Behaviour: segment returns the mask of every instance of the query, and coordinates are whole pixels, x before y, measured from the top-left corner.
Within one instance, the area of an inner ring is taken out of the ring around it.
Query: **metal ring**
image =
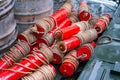
[[[109,36],[102,36],[98,38],[97,44],[99,45],[104,44],[108,44],[112,42],[112,38]],[[106,38],[109,40],[106,42],[100,42],[101,39],[103,39]]]

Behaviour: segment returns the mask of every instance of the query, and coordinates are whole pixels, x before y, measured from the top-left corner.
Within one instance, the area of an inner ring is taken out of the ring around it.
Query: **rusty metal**
[[[53,0],[16,0],[15,7],[14,6],[15,10],[15,18],[16,18],[19,30],[19,32],[22,32],[26,29],[31,25],[37,22],[39,21],[37,20],[41,20],[40,19],[45,17],[48,16],[53,13]]]
[[[15,28],[16,28],[16,23],[14,19],[14,14],[13,7],[15,0],[1,0],[0,3],[0,50],[4,49],[9,46],[15,41],[17,34],[17,32]]]

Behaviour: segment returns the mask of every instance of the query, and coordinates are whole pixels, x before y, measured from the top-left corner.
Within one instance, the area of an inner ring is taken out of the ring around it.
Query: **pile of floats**
[[[53,80],[56,75],[56,70],[52,64],[61,64],[59,68],[59,71],[65,76],[72,76],[80,64],[81,61],[84,61],[89,60],[94,51],[94,49],[96,46],[96,41],[99,37],[99,33],[100,35],[107,27],[112,17],[108,14],[104,14],[101,16],[93,15],[90,11],[90,9],[86,2],[80,2],[79,8],[78,11],[73,10],[74,4],[75,3],[71,0],[67,0],[62,6],[62,7],[51,15],[40,20],[29,28],[23,32],[19,34],[17,39],[18,39],[15,45],[8,50],[0,59],[0,80],[19,80],[17,79],[26,80]]]

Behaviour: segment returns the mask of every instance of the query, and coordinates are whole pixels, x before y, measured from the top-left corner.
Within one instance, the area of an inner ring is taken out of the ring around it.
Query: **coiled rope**
[[[8,64],[10,66],[15,62],[16,62],[21,59],[21,58],[26,56],[30,51],[30,47],[28,43],[25,41],[21,40],[16,43],[18,44],[14,44],[16,45],[11,48],[10,49],[7,53],[3,55],[4,56],[0,59],[2,60]],[[12,62],[11,63],[11,61],[12,61]]]
[[[54,71],[50,66],[51,65],[44,65],[38,69],[34,72],[20,79],[23,80],[53,80],[55,76],[56,75]]]

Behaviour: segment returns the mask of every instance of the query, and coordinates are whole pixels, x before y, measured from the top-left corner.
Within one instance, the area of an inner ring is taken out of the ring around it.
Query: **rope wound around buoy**
[[[95,46],[96,46],[95,42],[91,42],[86,44],[85,44],[81,46],[76,50],[73,50],[71,51],[66,55],[65,56],[63,59],[62,63],[59,69],[61,73],[65,76],[72,76],[77,68],[78,68],[78,66],[81,61],[85,61],[90,59],[91,56],[94,51]]]
[[[62,5],[61,9],[62,8],[66,9],[69,14],[72,10],[74,6],[74,1],[72,0],[68,0]]]
[[[79,32],[88,30],[93,28],[93,26],[91,26],[88,22],[84,21],[80,21],[82,22],[78,22],[74,23],[70,26],[68,26],[64,28],[59,29],[54,32],[55,38],[57,40],[64,40],[69,38],[73,35],[77,34]]]
[[[69,16],[69,18],[72,22],[73,23],[78,22],[79,21],[78,16],[78,12],[77,11],[73,11],[69,14],[68,18]]]
[[[94,27],[98,33],[99,34],[103,32],[108,26],[109,22],[110,24],[111,16],[108,14],[102,14],[104,15],[100,17],[100,20],[99,18]]]
[[[49,64],[50,65],[44,65],[41,67],[40,67],[34,72],[28,75],[23,77],[23,78],[20,79],[23,80],[53,80],[56,75],[56,70],[53,66]]]
[[[94,16],[93,14],[91,18],[88,22],[89,24],[94,27],[99,18],[99,16],[94,14]]]
[[[64,56],[64,54],[60,52],[57,45],[56,44],[51,47],[51,48],[53,52],[53,59],[52,63],[56,64],[60,64],[61,63]]]
[[[92,41],[95,40],[98,36],[97,31],[94,29],[89,29],[91,30],[87,30],[79,33],[74,36],[77,36],[81,41],[81,45]]]
[[[46,57],[48,61],[49,64],[53,59],[53,53],[51,49],[46,45],[44,44],[40,44],[40,51],[43,52]]]
[[[94,29],[89,29],[91,30],[82,31],[77,34],[72,36],[72,37],[69,38],[64,40],[57,43],[58,47],[58,48],[62,53],[66,53],[66,52],[71,50],[81,45],[85,44],[94,40],[98,37],[97,31]]]
[[[79,63],[79,60],[77,58],[77,51],[75,50],[70,51],[65,57],[64,57],[61,65],[59,69],[61,73],[65,76],[72,76],[75,71],[78,67]]]
[[[11,48],[10,49],[9,51],[5,53],[1,59],[2,61],[6,62],[9,66],[14,65],[12,64],[20,60],[21,58],[26,56],[30,51],[30,46],[26,41],[20,40]]]
[[[90,20],[90,19],[92,15],[90,11],[90,9],[86,2],[84,1],[82,2],[80,2],[79,5],[80,5],[78,10],[79,14],[79,20],[83,21],[87,21]]]
[[[37,31],[37,27],[33,25],[32,27],[26,30],[18,35],[18,40],[24,40],[31,44],[32,45],[34,45],[36,43],[37,39],[35,35],[33,34],[39,32]]]
[[[94,48],[96,47],[96,43],[94,42],[89,42],[91,43],[84,44],[80,47],[78,48],[77,53],[77,59],[81,60],[79,61],[84,61],[89,60],[92,55],[94,52]]]
[[[82,22],[73,23],[76,24],[80,29],[80,31],[85,31],[93,28],[93,26],[92,26],[86,21],[80,21]]]
[[[11,72],[8,74],[13,74],[14,72],[14,75],[13,75],[7,78],[9,78],[10,79],[16,75],[17,74],[22,75],[22,76],[28,74],[32,73],[30,72],[32,71],[36,71],[36,68],[38,68],[44,64],[46,65],[50,63],[51,62],[53,58],[53,54],[50,48],[45,45],[46,44],[41,44],[40,47],[40,49],[35,49],[32,54],[27,55],[27,57],[23,58],[19,63],[15,63],[15,65],[13,65],[13,67],[5,69],[1,69],[4,70],[3,73],[6,72]],[[17,79],[21,78],[21,76],[17,76],[16,77]],[[27,63],[29,63],[29,65],[24,65]]]
[[[57,24],[55,20],[50,16],[51,17],[46,17],[42,19],[36,23],[37,29],[39,32],[40,37],[41,36],[44,35],[53,29]]]

